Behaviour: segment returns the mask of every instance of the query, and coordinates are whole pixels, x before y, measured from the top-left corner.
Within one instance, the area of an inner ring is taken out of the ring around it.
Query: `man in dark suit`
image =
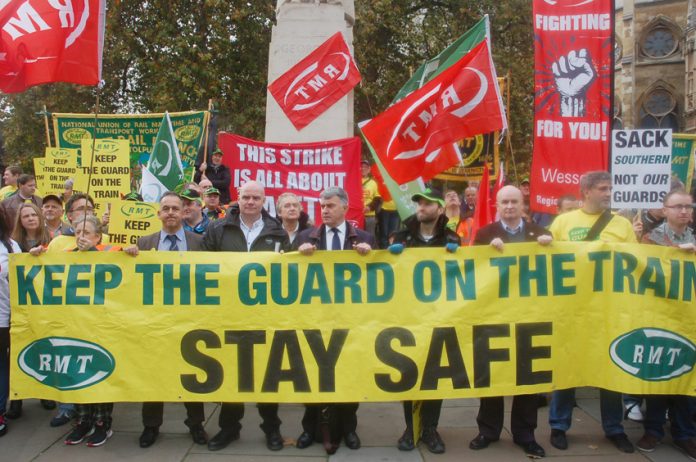
[[[163,251],[201,251],[203,243],[202,236],[183,230],[183,200],[179,195],[173,192],[167,192],[161,197],[158,216],[162,222],[162,230],[139,239],[136,246],[126,247],[125,252],[133,256],[137,256],[139,252],[152,250]],[[139,439],[140,447],[145,448],[153,445],[159,433],[159,428],[163,421],[163,402],[148,402],[143,404],[142,415],[144,429]],[[206,444],[208,439],[202,424],[205,419],[203,403],[184,403],[188,414],[185,423],[189,428],[193,441],[197,444]]]
[[[490,245],[502,252],[506,243],[527,242],[538,242],[543,245],[548,245],[551,241],[551,234],[545,229],[533,223],[523,220],[524,197],[521,191],[513,186],[505,186],[497,193],[497,209],[501,220],[479,229],[474,239],[474,245]],[[545,456],[545,451],[535,440],[534,433],[537,423],[538,396],[535,394],[514,396],[511,417],[511,429],[514,443],[522,447],[528,457],[540,458]],[[477,419],[479,434],[470,442],[469,447],[474,450],[484,449],[491,443],[499,439],[503,427],[504,409],[504,397],[499,397],[480,398],[480,407]]]
[[[345,218],[348,207],[348,195],[342,188],[332,187],[323,191],[320,196],[321,217],[323,224],[318,227],[307,229],[299,233],[292,247],[304,255],[312,255],[315,250],[354,250],[363,255],[369,253],[376,244],[374,236],[351,225]],[[323,442],[328,453],[333,453],[337,448],[342,436],[347,446],[351,449],[357,449],[362,445],[356,432],[358,403],[338,403],[328,405],[320,404],[314,404],[306,405],[305,413],[302,420],[303,432],[297,440],[296,446],[301,449],[305,448],[311,445],[315,439],[320,421],[327,419],[332,423],[334,428],[330,428],[331,436],[331,441],[327,441],[325,437]]]

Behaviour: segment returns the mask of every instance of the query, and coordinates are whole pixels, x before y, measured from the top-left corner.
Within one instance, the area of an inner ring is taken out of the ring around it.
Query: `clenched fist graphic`
[[[574,50],[570,51],[566,56],[561,56],[552,66],[556,86],[561,98],[561,117],[578,117],[585,116],[586,106],[586,92],[596,75],[586,49],[583,48],[578,51]]]

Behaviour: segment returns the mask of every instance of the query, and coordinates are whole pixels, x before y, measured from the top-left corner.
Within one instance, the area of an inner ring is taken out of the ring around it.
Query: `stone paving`
[[[411,452],[399,452],[395,445],[403,430],[402,409],[400,403],[367,403],[360,406],[358,431],[363,448],[353,451],[343,446],[329,458],[318,444],[302,450],[293,447],[294,440],[301,432],[300,422],[303,410],[301,405],[281,405],[280,416],[283,421],[281,429],[287,444],[283,451],[273,452],[266,449],[263,434],[258,427],[260,419],[254,405],[247,405],[241,438],[223,450],[211,453],[206,447],[193,444],[183,423],[185,412],[183,405],[169,404],[165,406],[165,420],[156,443],[151,448],[141,449],[137,442],[142,429],[140,419],[140,405],[136,403],[117,403],[114,410],[113,436],[103,447],[67,446],[62,442],[70,427],[51,428],[48,423],[54,412],[44,410],[37,399],[24,402],[24,414],[20,419],[9,421],[9,431],[0,441],[0,461],[100,462],[121,461],[164,461],[208,462],[223,461],[256,462],[266,461],[277,462],[430,462],[469,461],[522,461],[527,460],[520,448],[513,444],[509,430],[509,411],[506,416],[506,426],[500,441],[481,451],[471,451],[467,444],[477,433],[475,418],[478,408],[478,399],[445,400],[439,430],[447,448],[446,454],[432,455],[422,446]],[[573,426],[568,433],[570,448],[564,452],[553,448],[548,441],[550,431],[547,421],[547,408],[540,408],[537,440],[545,449],[549,460],[565,459],[569,462],[622,462],[636,461],[679,462],[690,460],[673,446],[669,437],[652,453],[622,454],[603,436],[599,422],[599,405],[596,390],[584,389],[578,392],[578,406],[575,410]],[[206,430],[212,437],[217,431],[218,405],[210,403],[206,405]],[[635,443],[642,434],[642,425],[626,421],[625,426],[630,439]]]

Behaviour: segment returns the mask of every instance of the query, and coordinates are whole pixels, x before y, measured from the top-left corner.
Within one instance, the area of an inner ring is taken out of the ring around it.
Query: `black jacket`
[[[398,243],[402,244],[406,247],[443,247],[449,243],[453,243],[460,244],[460,238],[455,232],[447,227],[448,218],[444,214],[439,216],[434,229],[435,233],[431,240],[425,241],[420,234],[420,225],[415,214],[404,220],[402,229],[392,234],[393,243]]]
[[[317,250],[327,250],[327,246],[325,238],[325,231],[326,225],[322,224],[321,226],[307,229],[299,233],[293,244],[292,249],[297,250],[299,246],[305,243],[310,243],[316,246]],[[346,236],[343,249],[346,250],[352,249],[354,244],[363,243],[369,244],[373,249],[377,247],[374,236],[362,230],[356,228],[346,221]]]
[[[503,227],[500,221],[498,221],[479,229],[474,239],[474,245],[488,245],[493,239],[498,238],[502,239],[505,243],[509,242],[509,234]],[[525,235],[523,240],[526,242],[535,242],[540,235],[546,235],[551,236],[550,232],[544,228],[534,223],[524,222],[523,229]]]
[[[210,224],[204,237],[203,250],[214,251],[248,252],[246,240],[240,225],[241,221],[239,209],[236,205],[229,208],[226,216]],[[286,233],[279,222],[262,210],[263,229],[259,235],[252,244],[250,251],[272,251],[276,252],[289,250],[289,241]]]
[[[215,166],[210,162],[209,162],[205,171],[205,176],[211,181],[212,185],[220,191],[220,204],[227,205],[230,201],[230,196],[229,189],[231,181],[231,174],[229,169],[226,165],[222,164]],[[201,171],[197,169],[194,178],[195,183],[199,183],[202,177]]]

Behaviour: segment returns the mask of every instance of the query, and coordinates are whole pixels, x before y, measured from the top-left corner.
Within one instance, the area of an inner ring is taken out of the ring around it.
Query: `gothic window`
[[[666,57],[671,55],[678,49],[679,41],[675,34],[670,28],[663,26],[658,26],[653,28],[645,35],[641,43],[642,49],[645,55],[651,58],[657,59]]]
[[[670,128],[677,132],[679,128],[679,119],[676,99],[670,92],[663,88],[656,88],[648,93],[648,94],[643,100],[640,110],[640,117],[639,128]]]

